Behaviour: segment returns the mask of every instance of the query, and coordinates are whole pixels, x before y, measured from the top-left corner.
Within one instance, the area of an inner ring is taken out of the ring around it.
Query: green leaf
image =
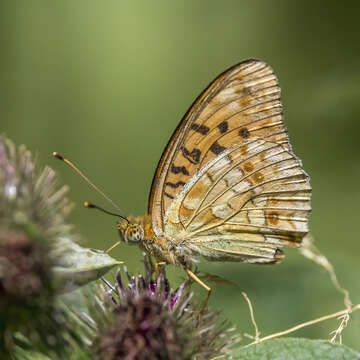
[[[360,359],[360,353],[354,351],[341,344],[330,343],[329,341],[319,340],[311,340],[299,338],[284,338],[280,339],[275,339],[267,341],[247,347],[238,348],[234,353],[233,359],[240,360],[240,359],[253,360],[318,360],[339,360],[351,360]]]
[[[102,251],[82,247],[67,238],[60,238],[54,245],[51,255],[56,262],[56,266],[53,268],[54,274],[54,286],[61,292],[68,292],[86,284],[99,278],[109,271],[113,267],[117,266],[121,263]]]

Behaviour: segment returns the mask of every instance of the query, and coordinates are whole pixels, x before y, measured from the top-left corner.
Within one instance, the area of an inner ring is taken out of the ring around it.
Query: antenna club
[[[119,217],[126,221],[128,224],[129,222],[129,221],[126,217],[119,214],[113,213],[102,208],[98,206],[87,201],[83,203],[84,206],[88,208],[93,208],[101,211],[107,214],[114,216]]]
[[[64,157],[62,156],[57,152],[53,152],[53,156],[63,161],[64,161]]]

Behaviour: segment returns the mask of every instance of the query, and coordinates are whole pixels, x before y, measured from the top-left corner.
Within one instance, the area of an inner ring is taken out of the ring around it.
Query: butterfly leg
[[[198,277],[190,270],[189,269],[185,269],[185,270],[189,276],[191,278],[196,282],[206,289],[208,293],[201,306],[199,313],[200,316],[204,310],[205,309],[209,298],[212,290],[213,289],[208,286]]]
[[[165,265],[167,263],[163,262],[155,262],[154,266],[155,265],[156,278],[158,278],[159,274],[159,266]]]
[[[121,244],[121,241],[119,241],[117,242],[105,251],[107,253],[108,253],[116,247]]]

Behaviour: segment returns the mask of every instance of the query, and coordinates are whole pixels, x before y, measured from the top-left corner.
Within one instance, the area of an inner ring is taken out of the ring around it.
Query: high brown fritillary
[[[276,262],[284,256],[280,248],[285,246],[298,247],[308,231],[308,216],[311,210],[310,202],[311,188],[308,175],[304,171],[300,160],[293,154],[283,119],[279,83],[273,71],[265,62],[257,60],[246,60],[232,67],[216,78],[194,102],[176,129],[163,153],[154,176],[149,197],[148,215],[137,218],[130,217],[118,224],[123,241],[137,245],[161,262],[182,266],[190,276],[201,284],[210,292],[210,288],[201,281],[189,268],[199,255],[211,261],[235,261],[260,264]]]

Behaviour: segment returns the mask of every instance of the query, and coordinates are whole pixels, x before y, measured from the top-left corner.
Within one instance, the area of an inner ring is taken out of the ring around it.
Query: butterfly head
[[[142,225],[137,223],[131,222],[123,222],[118,224],[118,228],[123,240],[127,243],[132,244],[138,244],[138,243],[143,241],[144,239],[144,230]]]

